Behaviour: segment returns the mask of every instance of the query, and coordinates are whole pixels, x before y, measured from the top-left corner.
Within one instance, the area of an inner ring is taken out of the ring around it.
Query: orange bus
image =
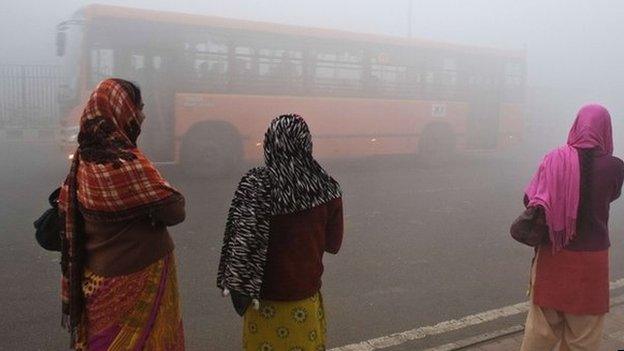
[[[308,120],[315,139],[315,154],[321,158],[414,153],[418,151],[443,152],[459,149],[496,149],[522,140],[526,54],[522,52],[367,34],[120,7],[93,5],[83,8],[57,27],[57,52],[65,62],[66,72],[60,102],[64,118],[61,123],[64,143],[71,146],[76,140],[78,117],[88,93],[99,80],[113,76],[136,81],[144,91],[148,119],[140,144],[154,160],[180,163],[191,173],[203,175],[225,172],[244,160],[261,160],[263,134],[270,120],[279,114],[298,113]]]

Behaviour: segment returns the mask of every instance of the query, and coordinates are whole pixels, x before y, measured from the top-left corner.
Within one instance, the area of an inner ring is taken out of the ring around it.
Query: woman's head
[[[100,126],[105,130],[109,130],[119,137],[127,139],[130,143],[135,144],[140,132],[140,128],[145,118],[142,112],[142,99],[140,89],[134,84],[128,81],[120,79],[107,79],[98,84],[91,96],[83,113],[81,120],[81,130],[88,129],[94,125],[94,121],[97,121],[96,126]]]
[[[140,89],[133,83],[120,79],[107,79],[98,84],[91,96],[81,118],[78,141],[83,157],[90,158],[94,161],[109,162],[124,157],[124,150],[136,147],[137,139],[141,131],[141,125],[145,118],[141,110],[143,104]]]
[[[610,114],[606,108],[597,104],[588,104],[581,108],[573,125],[568,137],[568,145],[572,146],[578,149],[594,149],[598,155],[612,154],[613,150],[612,127]]]
[[[272,214],[286,214],[309,209],[341,196],[340,185],[323,168],[313,157],[313,149],[311,133],[304,119],[300,115],[290,114],[275,118],[271,123],[265,135],[264,148],[266,167],[261,169],[267,170],[270,181],[271,209]]]
[[[264,148],[265,161],[269,166],[279,160],[311,158],[313,148],[311,136],[308,126],[305,121],[301,116],[294,114],[283,115],[274,119],[271,123],[265,135]]]
[[[139,86],[133,82],[116,78],[118,79],[112,79],[116,82],[121,85],[128,94],[130,98],[134,104],[139,110],[143,110],[144,104],[143,105],[142,93]]]

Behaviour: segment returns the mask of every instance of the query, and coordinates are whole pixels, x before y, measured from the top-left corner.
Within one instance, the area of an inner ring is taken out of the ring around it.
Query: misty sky
[[[624,60],[624,50],[620,40],[624,27],[624,1],[612,0],[433,0],[413,0],[414,35],[437,40],[528,50],[530,85],[582,90],[588,98],[619,104],[619,96],[624,87],[624,71],[621,67]],[[226,1],[182,0],[175,1],[161,0],[104,0],[100,3],[224,16],[237,18],[343,29],[360,32],[372,32],[403,36],[407,33],[407,0],[316,0],[312,1],[272,0],[230,0]],[[85,0],[25,0],[17,1],[1,0],[3,4],[0,13],[0,41],[2,45],[0,63],[55,63],[53,53],[54,26],[81,6],[94,2]]]

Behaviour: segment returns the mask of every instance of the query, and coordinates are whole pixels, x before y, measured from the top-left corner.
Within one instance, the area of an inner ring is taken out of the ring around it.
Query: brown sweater
[[[335,254],[339,251],[343,237],[343,217],[342,200],[338,198],[328,203],[308,210],[292,214],[271,217],[269,246],[261,293],[262,299],[277,301],[292,301],[304,299],[313,296],[321,289],[321,277],[324,269],[322,261],[324,252]]]
[[[174,245],[166,227],[180,223],[185,219],[184,198],[180,196],[180,199],[151,214],[151,217],[139,218],[128,221],[113,223],[104,223],[85,220],[85,225],[87,258],[86,267],[96,274],[106,277],[124,275],[137,272],[164,257],[173,250]]]

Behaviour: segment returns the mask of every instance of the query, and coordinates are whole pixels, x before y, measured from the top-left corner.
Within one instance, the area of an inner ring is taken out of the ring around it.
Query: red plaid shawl
[[[85,162],[81,162],[78,171],[78,186],[77,197],[81,212],[84,217],[98,221],[120,221],[134,218],[141,214],[145,214],[157,204],[171,197],[175,192],[171,187],[162,177],[151,162],[137,149],[130,150],[137,158],[131,161],[123,161],[119,169],[112,165],[104,165]]]
[[[173,201],[177,201],[181,195],[164,180],[155,167],[136,146],[136,142],[144,116],[133,100],[125,81],[110,79],[99,84],[93,93],[83,113],[80,123],[79,146],[74,157],[70,172],[62,188],[59,203],[61,215],[65,222],[63,240],[62,260],[63,276],[62,283],[63,317],[64,325],[72,332],[72,348],[75,341],[84,308],[81,284],[83,272],[83,266],[86,253],[84,247],[85,235],[82,229],[82,218],[97,221],[122,221],[143,216],[149,216],[151,212]]]

